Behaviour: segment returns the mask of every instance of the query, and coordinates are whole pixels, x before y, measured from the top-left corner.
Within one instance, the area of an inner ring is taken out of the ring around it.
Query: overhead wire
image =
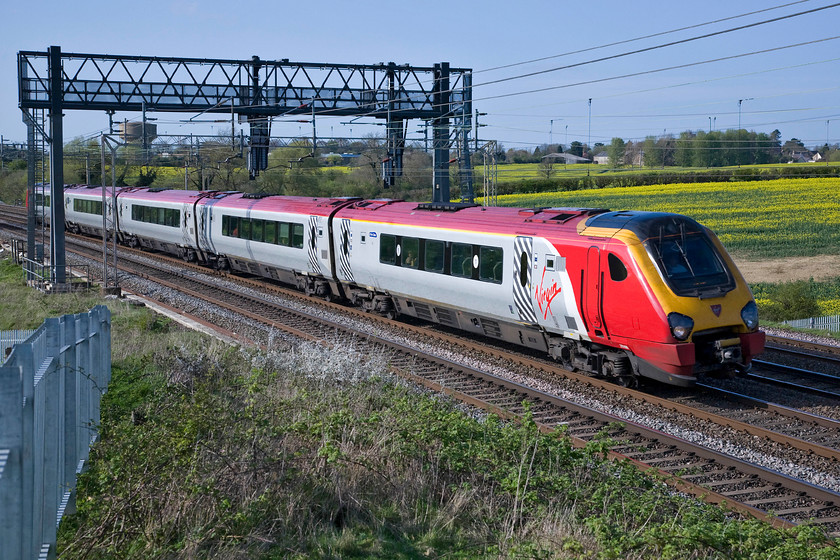
[[[568,65],[511,76],[477,84],[471,84],[472,89],[484,86],[567,69],[632,55],[721,35],[818,12],[840,6],[840,2],[836,3],[753,23],[661,44]],[[799,1],[738,15],[674,30],[653,34],[649,37],[653,37],[739,18],[806,2],[812,0],[799,0]],[[584,52],[618,44],[628,43],[648,37],[646,36],[590,48],[574,52]],[[317,110],[313,113],[317,116],[327,116],[340,110],[336,108]],[[377,116],[385,113],[388,109],[376,109],[367,113],[366,116]],[[249,108],[269,107],[269,104],[251,104]],[[453,87],[441,93],[453,93],[461,90]],[[523,94],[537,92],[545,90],[540,89],[518,93]],[[473,97],[473,101],[479,100],[492,99],[497,97],[485,97],[477,99]],[[427,97],[430,92],[420,92],[420,96]],[[557,58],[571,52],[545,58]]]
[[[810,14],[840,6],[840,2],[820,7],[805,11],[769,19],[736,27],[678,40],[643,48],[561,66],[507,77],[472,85],[473,89],[484,86],[568,69],[629,56],[704,39],[747,29],[792,18]]]
[[[641,53],[746,29],[821,11],[840,6],[840,2],[829,5],[748,24],[675,41],[569,65],[532,72],[472,85],[473,88],[547,73]],[[645,75],[683,68],[772,52],[784,49],[814,44],[839,38],[840,36],[821,39],[714,59],[656,69],[631,73],[588,81],[491,96],[487,96],[473,99],[474,102],[540,92]],[[479,72],[502,69],[564,56],[623,44],[701,27],[807,2],[811,0],[800,0],[777,6],[671,30],[567,53],[481,70]],[[307,113],[325,117],[339,109],[322,109]],[[382,110],[368,112],[365,116],[381,116],[386,112]],[[255,107],[268,105],[251,105]],[[680,87],[678,85],[668,87]],[[454,87],[451,91],[457,91]]]
[[[496,95],[477,98],[473,98],[473,102],[529,94],[603,82],[640,76],[696,66],[773,52],[840,39],[840,35],[809,41],[733,55],[689,63],[676,65],[655,69],[584,81],[560,85]]]
[[[768,69],[694,81],[684,82],[642,89],[597,96],[600,100],[645,93],[719,81],[740,78],[766,73],[801,68],[814,65],[840,61],[840,57],[834,58]],[[840,85],[830,88],[822,88],[797,92],[772,95],[761,95],[762,99],[809,93],[829,91],[840,88]],[[555,102],[536,105],[528,105],[527,108],[534,108],[573,104],[585,102],[588,98],[577,98],[559,102]],[[720,102],[709,102],[711,103],[689,105],[684,107],[716,105]],[[494,112],[495,116],[528,116],[526,115],[516,115]]]
[[[698,28],[750,16],[760,13],[771,11],[802,3],[808,2],[813,0],[799,0],[784,4],[763,9],[718,19],[698,24],[678,28],[671,30],[655,33],[596,46],[538,58],[473,71],[474,76],[476,74],[519,66],[592,51],[625,44],[666,35]]]

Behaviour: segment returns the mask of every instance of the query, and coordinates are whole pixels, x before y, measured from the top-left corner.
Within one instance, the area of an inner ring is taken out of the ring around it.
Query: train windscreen
[[[735,288],[734,279],[721,255],[707,234],[696,222],[675,217],[667,217],[649,225],[649,236],[644,243],[648,252],[674,293],[679,296],[714,297],[722,295]]]

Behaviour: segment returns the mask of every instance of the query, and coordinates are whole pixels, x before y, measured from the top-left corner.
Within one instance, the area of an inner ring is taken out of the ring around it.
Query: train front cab
[[[604,246],[601,306],[606,333],[615,342],[631,351],[634,368],[639,375],[682,386],[692,386],[700,374],[725,372],[748,369],[753,356],[764,349],[764,333],[758,330],[757,308],[747,285],[729,256],[714,234],[687,217],[674,214],[643,212],[611,212],[594,217],[587,221],[586,235],[600,234],[611,238]],[[616,281],[613,258],[628,268],[627,280]]]

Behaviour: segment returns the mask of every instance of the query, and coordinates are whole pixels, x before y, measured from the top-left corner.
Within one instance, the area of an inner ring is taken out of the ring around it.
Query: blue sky
[[[783,139],[798,137],[808,146],[840,143],[840,38],[840,7],[690,42],[566,69],[554,69],[831,5],[829,0],[759,0],[686,2],[682,1],[520,2],[436,0],[420,2],[245,2],[184,0],[47,2],[6,4],[0,32],[0,132],[6,140],[25,141],[25,130],[18,107],[16,56],[20,50],[45,51],[54,44],[64,52],[234,59],[288,59],[292,61],[364,64],[390,61],[428,67],[445,60],[455,67],[474,69],[474,108],[489,115],[482,118],[481,140],[496,140],[509,147],[576,141],[609,143],[612,136],[630,140],[686,130],[737,128],[741,98],[741,126],[761,133],[779,129]],[[105,113],[72,111],[65,116],[65,139],[98,134],[109,126]],[[319,135],[358,136],[383,133],[382,127],[357,124],[351,127],[326,118],[318,122]],[[185,125],[169,114],[160,116],[159,132],[178,134],[217,132],[208,125]],[[559,55],[785,5],[780,8],[665,35],[564,56]],[[274,123],[271,135],[309,135],[306,124]],[[768,50],[778,50],[660,72],[653,70]],[[140,118],[135,114],[117,114],[116,120]],[[486,85],[479,84],[506,78],[514,79]],[[808,42],[812,44],[782,49],[778,48]]]

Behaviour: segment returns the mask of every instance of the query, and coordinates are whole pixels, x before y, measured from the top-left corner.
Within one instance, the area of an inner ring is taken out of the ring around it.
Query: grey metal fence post
[[[19,345],[15,351],[17,361],[24,373],[21,378],[23,391],[22,422],[22,437],[25,444],[22,449],[22,467],[21,472],[23,496],[25,497],[20,519],[21,527],[22,557],[27,558],[32,558],[34,554],[34,502],[28,498],[34,495],[35,482],[33,448],[27,443],[33,441],[34,431],[34,376],[29,372],[35,372],[33,345]]]
[[[18,366],[0,366],[0,482],[0,509],[4,514],[0,519],[0,541],[4,555],[14,559],[23,558],[24,545],[21,521],[24,508],[23,473],[23,393],[22,368]]]
[[[40,470],[43,483],[40,487],[41,498],[36,500],[38,534],[47,539],[35,544],[41,547],[48,544],[54,550],[56,536],[54,531],[58,504],[60,500],[58,478],[58,451],[61,447],[59,418],[60,386],[60,343],[61,321],[57,318],[49,318],[44,321],[46,340],[46,355],[36,375],[35,383],[36,405],[36,426],[41,426],[36,431],[36,451],[40,456],[40,460],[35,463],[36,471]]]
[[[62,451],[63,455],[62,470],[60,482],[64,496],[60,507],[65,513],[69,513],[66,509],[68,503],[70,490],[74,487],[76,472],[76,462],[79,456],[78,429],[77,415],[78,411],[78,376],[79,372],[76,347],[78,339],[76,333],[78,321],[84,314],[74,315],[73,321],[64,321],[62,328],[62,336],[61,343],[63,356],[62,360],[63,368],[62,375],[64,387],[63,402],[63,408],[64,438]]]

